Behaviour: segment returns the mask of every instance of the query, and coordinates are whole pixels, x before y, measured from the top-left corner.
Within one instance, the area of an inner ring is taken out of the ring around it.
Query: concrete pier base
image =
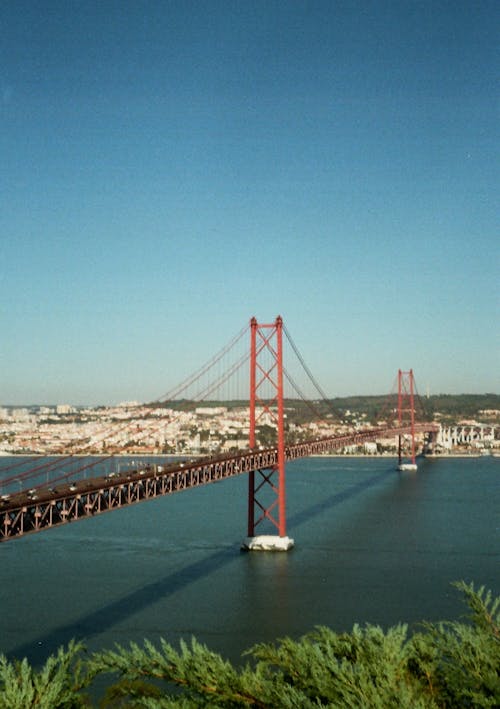
[[[242,544],[242,550],[253,551],[287,551],[294,546],[294,540],[288,537],[289,536],[282,537],[275,535],[259,535],[261,536],[247,537]]]
[[[398,470],[401,471],[417,471],[418,467],[417,464],[411,463],[403,463],[399,465],[398,466]]]

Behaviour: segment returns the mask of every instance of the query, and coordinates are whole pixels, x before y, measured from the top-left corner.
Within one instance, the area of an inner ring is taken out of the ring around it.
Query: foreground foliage
[[[79,643],[71,641],[67,650],[60,648],[56,654],[50,657],[40,671],[35,671],[25,659],[11,663],[1,654],[0,659],[0,709],[24,709],[30,707],[37,707],[41,709],[72,708],[89,706],[81,692],[89,684],[90,676],[83,668],[82,654],[83,646]]]
[[[385,632],[377,626],[354,627],[351,633],[337,633],[320,626],[297,641],[286,638],[272,644],[259,644],[245,653],[252,659],[242,668],[236,668],[193,638],[190,644],[182,642],[178,651],[163,640],[157,648],[146,640],[142,646],[132,643],[126,648],[117,645],[115,650],[102,652],[86,657],[80,644],[72,643],[49,659],[40,671],[33,670],[26,661],[12,663],[0,656],[0,709],[24,709],[30,707],[53,709],[91,706],[85,695],[97,676],[109,673],[114,679],[101,702],[102,707],[196,708],[201,707],[276,707],[304,709],[315,707],[437,708],[500,707],[500,598],[493,598],[490,591],[460,582],[454,585],[464,594],[470,612],[467,622],[454,621],[423,625],[422,631],[409,637],[407,625],[398,625]]]

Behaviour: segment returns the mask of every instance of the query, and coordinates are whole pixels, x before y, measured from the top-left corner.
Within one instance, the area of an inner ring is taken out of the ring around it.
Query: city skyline
[[[361,2],[186,2],[34,3],[23,0],[0,7],[0,147],[3,165],[0,180],[2,343],[0,350],[0,406],[52,403],[87,405],[153,400],[197,369],[254,316],[267,323],[280,314],[322,389],[331,397],[389,392],[396,370],[413,368],[421,394],[498,392],[498,50],[496,33],[500,12],[498,2],[382,2],[375,5]]]

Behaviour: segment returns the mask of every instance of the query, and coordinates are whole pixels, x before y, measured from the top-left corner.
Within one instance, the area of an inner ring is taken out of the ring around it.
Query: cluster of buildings
[[[47,454],[72,453],[177,454],[194,454],[219,452],[248,446],[249,422],[248,408],[201,407],[188,411],[162,407],[146,407],[134,402],[128,402],[114,407],[76,408],[61,404],[56,407],[0,408],[0,454]],[[262,425],[273,425],[266,415],[262,420]]]
[[[0,408],[0,455],[27,454],[96,454],[157,455],[161,454],[182,455],[214,454],[247,447],[249,438],[249,406],[200,406],[189,410],[186,402],[184,408],[152,407],[133,402],[127,402],[113,407],[75,407],[65,404],[25,408]],[[500,441],[495,438],[495,426],[468,421],[449,428],[442,427],[434,447],[434,453],[466,452],[471,453],[492,452],[500,446]],[[300,422],[292,407],[287,412],[287,443],[347,433],[355,428],[359,430],[372,426],[364,414],[346,413],[346,421],[328,420],[324,422]],[[395,454],[397,441],[393,438],[366,443],[362,447],[350,446],[337,452],[347,454]],[[273,445],[275,440],[275,422],[273,416],[264,411],[257,421],[257,446]]]

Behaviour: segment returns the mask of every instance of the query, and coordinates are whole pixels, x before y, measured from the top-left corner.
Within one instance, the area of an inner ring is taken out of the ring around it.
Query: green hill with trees
[[[397,394],[390,395],[357,395],[310,402],[297,399],[285,399],[284,405],[288,423],[302,424],[312,419],[350,422],[363,415],[371,424],[381,419],[391,419],[397,409]],[[417,397],[416,408],[417,420],[438,420],[444,423],[455,423],[462,419],[473,419],[479,422],[500,425],[500,395],[491,393],[485,394],[443,394]],[[202,406],[211,407],[225,406],[229,409],[248,406],[248,400],[240,400],[218,401],[204,401]],[[169,402],[168,406],[174,409],[188,411],[193,410],[198,403],[187,400]],[[164,405],[157,402],[156,406]]]

